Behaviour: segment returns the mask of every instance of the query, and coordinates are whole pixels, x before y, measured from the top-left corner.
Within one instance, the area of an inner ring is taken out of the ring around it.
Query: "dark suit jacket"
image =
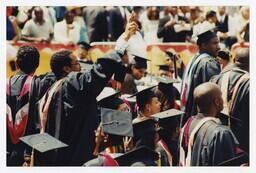
[[[113,41],[116,41],[120,35],[124,32],[124,26],[126,21],[124,19],[121,13],[119,8],[115,7],[115,8],[109,11],[109,33],[111,37],[109,38]]]
[[[159,38],[163,38],[163,42],[185,42],[186,38],[186,35],[190,33],[186,31],[184,31],[177,33],[175,32],[174,27],[168,28],[164,27],[165,24],[170,20],[170,16],[167,16],[161,19],[160,19],[157,33],[157,37]],[[187,19],[181,16],[178,16],[178,19],[179,21],[182,20],[187,22]]]
[[[89,6],[83,9],[83,16],[86,23],[86,25],[88,29],[88,34],[89,42],[103,41],[107,41],[108,35],[108,29],[107,14],[106,10],[102,7],[91,7]]]

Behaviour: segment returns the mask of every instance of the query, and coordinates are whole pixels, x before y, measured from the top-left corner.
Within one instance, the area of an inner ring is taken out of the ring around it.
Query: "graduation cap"
[[[162,77],[157,77],[156,80],[160,83],[158,84],[162,84],[169,85],[175,83],[179,83],[181,82],[177,79],[165,76],[164,77],[160,76]]]
[[[156,97],[156,95],[154,91],[151,90],[155,87],[157,86],[152,86],[150,87],[149,87],[140,91],[139,91],[131,96],[129,97],[133,97],[136,96],[136,100],[137,104],[139,107],[140,108],[141,108],[149,101],[150,101],[151,98]]]
[[[136,120],[138,121],[133,121],[133,125],[134,137],[136,139],[138,139],[144,136],[145,134],[152,133],[156,132],[158,129],[156,127],[156,123],[157,121],[155,119],[151,118],[145,118],[147,119]]]
[[[53,137],[46,133],[41,133],[43,134],[36,134],[23,137],[22,137],[19,139],[25,143],[38,151],[43,153],[44,152],[59,148],[65,147],[69,146],[64,143]]]
[[[137,69],[138,68],[143,68],[147,69],[147,61],[151,61],[149,59],[135,55],[133,55],[134,57],[130,63],[135,65]]]
[[[220,164],[217,165],[220,166],[238,166],[247,165],[249,162],[249,156],[245,153],[241,153],[243,154],[239,154],[239,155],[234,157],[230,159],[220,163]]]
[[[159,70],[168,71],[170,71],[170,69],[168,65],[157,65],[159,66]]]
[[[155,79],[159,82],[158,85],[158,89],[164,93],[166,93],[171,92],[173,87],[173,83],[179,83],[180,81],[176,79],[168,77],[159,77]]]
[[[206,21],[202,22],[204,23],[198,23],[200,24],[196,25],[198,29],[197,30],[193,30],[192,40],[193,40],[199,45],[203,43],[209,42],[208,41],[212,38],[217,37],[216,33],[213,31],[217,28],[215,26]]]
[[[179,124],[181,116],[185,113],[181,111],[176,109],[170,109],[165,111],[152,115],[153,118],[158,121],[158,126],[159,124],[160,128],[167,129],[174,125],[176,129],[177,124]]]
[[[23,137],[20,138],[20,140],[31,147],[32,147],[32,153],[30,166],[33,166],[34,162],[34,149],[42,153],[45,152],[55,149],[61,148],[63,147],[67,147],[68,145],[62,142],[46,133],[41,133],[43,134],[35,134]]]
[[[159,159],[159,154],[156,152],[145,146],[141,146],[139,147],[129,151],[126,153],[120,156],[113,158],[118,162],[119,166],[129,166],[136,162],[140,161],[149,160],[155,161]]]
[[[205,22],[200,25],[200,29],[197,35],[197,44],[200,45],[201,43],[205,43],[209,41],[211,39],[215,37],[217,37],[216,33],[214,32],[215,28],[214,26],[209,24],[210,23]]]
[[[121,136],[126,136],[133,137],[132,117],[132,114],[129,112],[123,112],[106,108],[102,108],[101,111],[101,123],[103,128],[103,132],[109,134]]]
[[[92,46],[89,44],[83,41],[79,42],[78,43],[79,47],[83,49],[88,51]]]
[[[97,97],[96,99],[99,105],[99,106],[111,109],[117,109],[120,104],[124,103],[125,102],[121,99],[117,97],[120,92],[116,92],[113,88],[109,87],[105,87],[102,91]]]

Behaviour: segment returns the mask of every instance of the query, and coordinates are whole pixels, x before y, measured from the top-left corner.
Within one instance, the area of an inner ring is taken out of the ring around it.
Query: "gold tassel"
[[[161,156],[160,152],[158,152],[159,158],[157,161],[157,166],[161,166]]]
[[[34,165],[34,149],[33,147],[32,151],[30,163],[30,167],[33,167]]]

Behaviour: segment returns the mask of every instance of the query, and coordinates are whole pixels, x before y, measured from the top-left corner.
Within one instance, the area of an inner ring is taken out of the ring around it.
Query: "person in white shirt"
[[[162,42],[162,39],[160,39],[157,37],[157,33],[159,22],[159,8],[157,7],[149,7],[147,10],[147,14],[145,18],[142,22],[142,29],[144,33],[144,38],[145,42],[149,44],[150,43],[157,43]]]
[[[41,7],[35,7],[34,10],[35,17],[26,22],[21,34],[22,34],[22,39],[27,41],[38,42],[50,42],[52,38],[53,29],[51,24],[46,20],[44,19],[43,10],[42,11]]]
[[[80,25],[75,22],[74,21],[74,13],[70,11],[66,11],[64,19],[60,22],[56,23],[54,27],[54,38],[55,42],[67,45],[74,45],[78,43],[79,42],[80,34],[80,29],[81,29]]]

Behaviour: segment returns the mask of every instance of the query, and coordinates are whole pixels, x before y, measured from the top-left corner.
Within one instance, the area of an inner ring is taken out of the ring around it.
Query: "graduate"
[[[7,113],[6,111],[7,119],[7,136],[7,166],[21,166],[24,162],[26,157],[30,155],[31,150],[22,144],[19,139],[20,137],[40,132],[39,131],[39,121],[36,115],[36,106],[37,101],[41,98],[50,86],[55,82],[56,78],[54,74],[50,72],[42,75],[41,76],[37,76],[34,74],[39,65],[40,57],[39,51],[35,47],[26,45],[20,47],[17,53],[16,65],[19,70],[15,75],[10,77],[7,81],[6,88]]]
[[[74,68],[78,68],[79,63],[72,52],[64,50],[57,52],[51,57],[51,68],[58,80],[46,94],[44,101],[42,101],[39,111],[41,111],[40,118],[41,132],[46,132],[70,146],[62,150],[55,150],[48,155],[45,166],[80,166],[94,157],[93,152],[95,145],[94,131],[96,130],[98,124],[97,109],[97,103],[96,98],[106,85],[112,76],[114,75],[114,79],[120,82],[123,82],[125,74],[125,68],[122,62],[122,57],[124,53],[126,43],[136,30],[136,25],[133,23],[128,23],[125,32],[122,36],[124,41],[122,44],[119,44],[119,49],[112,52],[97,60],[97,62],[89,72],[74,72]]]
[[[133,142],[133,150],[139,149],[141,147],[146,147],[151,150],[155,151],[156,147],[159,140],[158,130],[159,130],[156,125],[157,121],[155,119],[151,118],[146,118],[148,119],[138,119],[137,121],[133,121],[133,130],[134,134],[132,142]],[[137,159],[139,158],[134,157],[133,160],[134,164],[135,162],[139,162],[138,165],[141,166],[161,166],[160,159],[160,153],[158,153],[158,160],[156,160],[151,157],[147,157],[147,155],[146,153],[142,153],[138,161]],[[127,165],[125,166],[129,166],[131,165]]]
[[[118,166],[118,165],[114,159],[116,155],[117,156],[128,151],[125,145],[125,137],[129,138],[133,137],[132,118],[132,117],[131,113],[127,112],[116,111],[112,109],[105,108],[101,108],[101,123],[97,130],[96,131],[96,147],[93,154],[98,157],[85,163],[84,166]],[[99,152],[100,149],[99,145],[103,145],[103,151]]]
[[[91,45],[83,41],[81,42],[79,42],[78,45],[79,46],[78,51],[78,60],[80,64],[81,68],[82,71],[87,70],[88,65],[93,64],[93,60],[92,62],[89,52],[92,47],[93,46],[89,46]]]
[[[239,48],[235,53],[235,62],[232,68],[228,68],[221,72],[221,74],[216,76],[211,79],[211,81],[217,84],[221,87],[223,100],[224,100],[224,108],[222,112],[226,116],[221,119],[224,124],[228,125],[236,136],[240,144],[241,149],[245,151],[249,156],[249,131],[250,127],[249,118],[249,105],[250,85],[249,62],[249,48]]]
[[[218,118],[219,114],[223,108],[223,100],[221,95],[221,91],[218,85],[210,82],[207,82],[202,84],[195,88],[194,93],[194,100],[196,104],[198,109],[198,113],[196,115],[189,118],[183,127],[180,134],[179,151],[179,166],[216,166],[222,162],[232,158],[236,156],[241,150],[238,148],[239,144],[236,138],[228,126],[222,125]]]
[[[147,87],[147,88],[142,90],[138,92],[133,95],[132,96],[132,97],[136,96],[136,102],[138,107],[137,111],[137,117],[132,121],[134,122],[150,118],[153,114],[159,113],[161,108],[161,104],[159,100],[158,99],[157,95],[155,93],[152,89],[156,87],[157,86],[153,86],[151,87]]]
[[[157,124],[160,129],[158,132],[159,136],[158,147],[157,145],[156,151],[160,152],[161,156],[161,166],[178,166],[178,139],[180,131],[180,124],[181,116],[184,112],[174,109],[171,109],[155,114],[151,116],[157,120]]]
[[[209,81],[211,77],[220,73],[221,72],[220,65],[216,58],[220,49],[219,44],[219,40],[215,32],[212,31],[213,28],[209,28],[209,26],[202,24],[200,28],[200,32],[197,36],[197,44],[199,48],[199,52],[192,58],[186,67],[185,73],[184,73],[182,82],[181,93],[181,100],[182,108],[186,113],[184,118],[183,123],[191,116],[195,115],[197,112],[196,106],[193,100],[193,92],[196,87],[200,84]]]
[[[140,80],[143,76],[144,78],[147,68],[147,61],[149,61],[149,60],[143,57],[142,57],[135,55],[134,56],[127,68],[127,73],[125,77],[125,79],[122,85],[121,89],[121,93],[124,94],[135,94],[138,90],[137,91],[137,86],[135,80]]]
[[[158,77],[157,79],[159,83],[158,82],[158,87],[154,90],[158,98],[161,103],[161,111],[163,111],[173,108],[179,109],[179,105],[176,100],[178,100],[180,99],[180,95],[176,87],[173,86],[174,83],[178,83],[181,81],[172,78],[166,77]]]

